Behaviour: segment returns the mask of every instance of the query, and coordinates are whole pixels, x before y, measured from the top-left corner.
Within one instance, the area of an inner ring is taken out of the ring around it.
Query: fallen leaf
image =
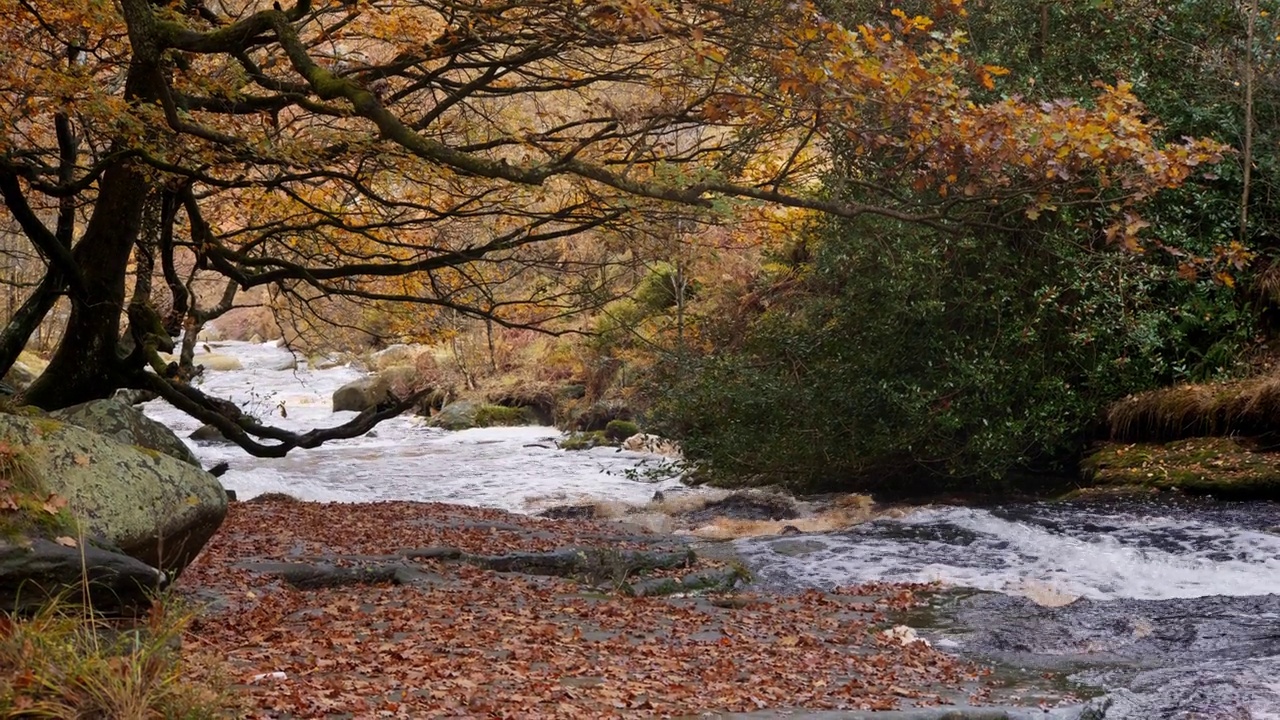
[[[43,510],[51,515],[55,515],[63,508],[67,505],[67,499],[52,492],[46,499],[42,506]]]
[[[74,548],[79,545],[75,539],[68,536],[59,536],[53,540],[58,544],[70,548]]]

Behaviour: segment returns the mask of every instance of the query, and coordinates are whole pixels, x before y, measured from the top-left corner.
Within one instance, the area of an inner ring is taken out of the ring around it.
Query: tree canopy
[[[727,214],[762,204],[850,218],[876,217],[946,232],[1001,221],[993,206],[1032,218],[1068,206],[1093,206],[1108,214],[1095,239],[1135,250],[1146,241],[1137,204],[1219,159],[1224,147],[1206,139],[1165,140],[1127,84],[1099,85],[1092,101],[1036,101],[991,93],[1005,69],[967,57],[964,32],[934,24],[966,13],[961,0],[940,3],[930,18],[901,11],[842,22],[816,3],[726,0],[385,0],[289,5],[213,0],[0,0],[0,106],[8,119],[0,133],[0,191],[9,225],[40,255],[47,269],[0,334],[0,369],[7,368],[60,296],[72,307],[49,368],[24,397],[44,408],[64,407],[127,387],[153,390],[255,454],[273,455],[360,433],[406,407],[411,397],[335,428],[298,434],[265,425],[166,371],[155,353],[230,305],[237,291],[267,286],[311,309],[317,299],[336,296],[457,311],[513,325],[535,326],[590,303],[598,290],[588,280],[562,281],[598,245],[630,242],[676,207]],[[226,279],[220,302],[202,308],[190,289],[196,271]],[[838,166],[841,191],[824,182]]]

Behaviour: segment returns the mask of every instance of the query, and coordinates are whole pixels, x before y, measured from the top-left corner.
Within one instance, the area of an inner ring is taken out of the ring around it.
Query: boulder
[[[529,408],[516,408],[487,404],[472,400],[461,400],[448,404],[428,420],[429,425],[452,431],[497,426],[515,426],[536,424],[537,418]]]
[[[292,371],[297,369],[297,360],[295,356],[291,355],[287,358],[285,358],[274,364],[270,368],[271,370],[278,371]]]
[[[626,438],[622,444],[622,448],[629,451],[651,453],[674,458],[682,458],[682,451],[679,442],[653,434],[639,433]]]
[[[167,427],[149,418],[142,412],[131,405],[116,399],[106,399],[92,401],[51,412],[51,417],[112,438],[124,444],[139,446],[160,452],[197,467],[201,466],[200,462],[183,441]]]
[[[395,365],[383,369],[377,373],[378,377],[386,381],[389,391],[399,397],[406,396],[415,390],[419,379],[417,368],[412,365]]]
[[[618,401],[601,401],[588,406],[574,421],[574,428],[581,431],[603,431],[610,422],[619,420],[624,421],[634,420],[634,414],[626,405]]]
[[[474,400],[458,400],[445,406],[427,421],[429,425],[447,430],[462,430],[476,427],[477,415],[484,404]]]
[[[126,444],[74,425],[47,418],[28,418],[0,413],[0,437],[29,456],[30,471],[51,492],[67,500],[67,510],[80,521],[85,532],[141,562],[175,574],[185,568],[219,527],[227,512],[226,495],[218,479],[203,470],[158,451]]]
[[[375,376],[354,381],[343,386],[333,393],[332,399],[334,412],[345,411],[354,411],[359,412],[376,407],[388,399],[390,391],[390,386],[387,380]]]
[[[799,517],[800,513],[793,500],[785,496],[772,494],[743,492],[731,494],[719,500],[711,502],[699,509],[686,514],[685,518],[691,522],[709,522],[717,518],[723,518],[739,520],[766,520],[770,521],[789,520]]]
[[[217,427],[211,424],[205,424],[188,435],[188,438],[199,443],[220,444],[234,444],[225,437]]]
[[[78,601],[83,595],[73,591],[82,588],[88,590],[90,603],[96,611],[108,614],[136,614],[150,606],[153,595],[165,585],[166,576],[155,568],[124,554],[90,545],[71,547],[43,537],[16,539],[0,537],[0,610],[21,612],[32,611],[51,599],[63,597]]]

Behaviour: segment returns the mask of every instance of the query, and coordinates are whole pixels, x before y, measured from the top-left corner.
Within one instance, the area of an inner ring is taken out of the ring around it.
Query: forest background
[[[1157,0],[783,3],[383,2],[266,8],[256,4],[0,0],[3,15],[20,19],[0,30],[0,98],[9,121],[0,142],[5,301],[0,369],[14,365],[24,348],[51,356],[50,368],[23,396],[31,404],[57,408],[132,386],[160,394],[256,454],[275,454],[362,432],[438,390],[499,400],[582,390],[577,409],[607,406],[683,443],[686,460],[710,479],[854,489],[988,486],[1073,471],[1092,441],[1105,434],[1105,408],[1132,393],[1168,385],[1266,372],[1280,287],[1274,190],[1280,141],[1276,128],[1279,30],[1266,3]],[[191,377],[195,337],[210,321],[231,338],[282,336],[305,355],[420,341],[434,346],[400,401],[330,431],[289,433],[204,395]],[[158,356],[184,330],[176,368]]]

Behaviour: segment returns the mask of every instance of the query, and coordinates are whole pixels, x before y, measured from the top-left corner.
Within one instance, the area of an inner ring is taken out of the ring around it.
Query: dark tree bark
[[[94,212],[82,238],[72,252],[84,283],[83,297],[73,297],[70,315],[61,341],[46,370],[24,394],[28,403],[47,409],[54,409],[109,396],[122,384],[118,342],[125,295],[128,261],[140,229],[143,209],[149,189],[148,180],[132,160],[126,160],[105,172]]]

